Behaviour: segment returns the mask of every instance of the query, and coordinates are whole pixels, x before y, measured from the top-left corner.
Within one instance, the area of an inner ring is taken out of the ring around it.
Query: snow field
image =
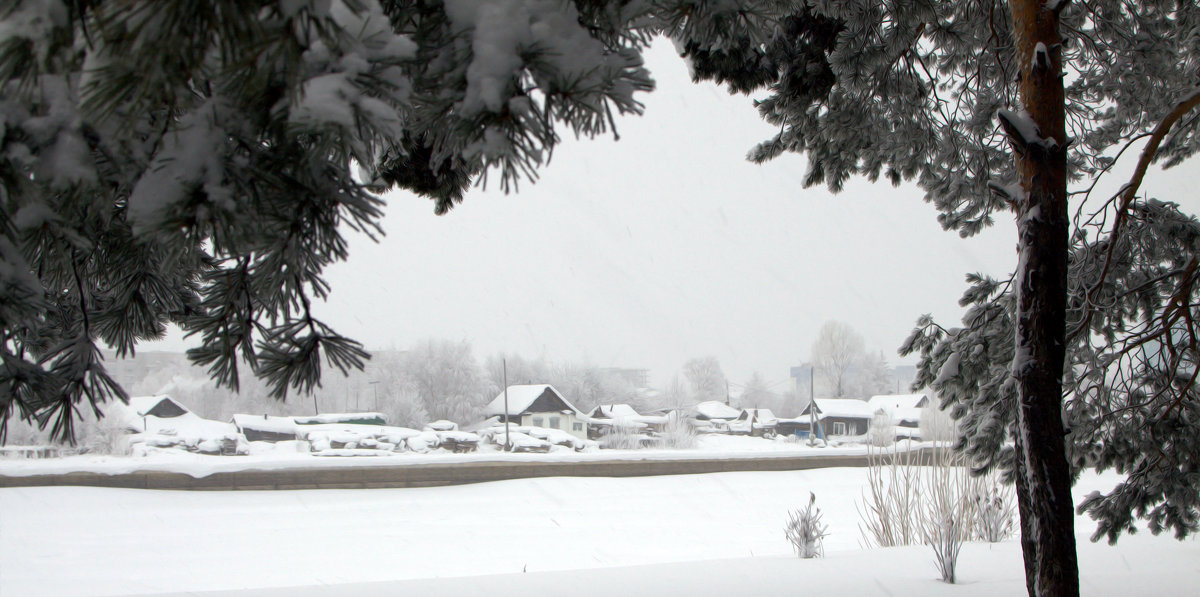
[[[496,595],[727,595],[776,593],[787,587],[816,586],[845,595],[1017,595],[1024,589],[1018,543],[967,545],[959,561],[961,586],[940,584],[927,546],[860,551],[855,504],[865,480],[865,469],[840,468],[790,472],[718,474],[635,478],[542,478],[440,488],[196,493],[72,487],[0,489],[0,596],[172,594],[229,591],[231,595],[341,595],[388,594]],[[1094,525],[1081,517],[1079,524],[1086,595],[1184,594],[1200,588],[1200,548],[1196,542],[1143,535],[1125,538],[1117,548],[1085,542]],[[829,527],[825,559],[802,561],[795,558],[782,532],[788,511],[803,505],[811,489]],[[1111,486],[1117,477],[1091,475],[1078,484],[1077,495]]]

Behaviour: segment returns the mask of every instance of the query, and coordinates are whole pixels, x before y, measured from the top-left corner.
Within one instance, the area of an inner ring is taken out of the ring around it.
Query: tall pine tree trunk
[[[1017,168],[1025,194],[1018,205],[1019,262],[1017,270],[1017,333],[1013,372],[1019,391],[1018,428],[1018,495],[1023,533],[1033,533],[1022,541],[1030,597],[1077,597],[1079,589],[1069,466],[1065,455],[1065,436],[1061,413],[1065,342],[1069,218],[1066,189],[1066,157],[1065,110],[1057,11],[1046,6],[1061,4],[1056,0],[1010,0],[1016,55],[1020,74],[1019,93],[1026,112],[1005,123],[1017,155]]]

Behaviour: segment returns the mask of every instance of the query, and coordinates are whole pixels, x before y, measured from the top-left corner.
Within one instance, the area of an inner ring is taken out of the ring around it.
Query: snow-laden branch
[[[1122,186],[1119,192],[1120,200],[1109,242],[1104,264],[1100,275],[1093,286],[1087,293],[1086,305],[1092,305],[1096,294],[1103,285],[1111,269],[1113,255],[1118,244],[1117,240],[1123,230],[1128,214],[1129,209],[1143,181],[1149,166],[1156,158],[1161,143],[1173,126],[1177,123],[1189,112],[1200,104],[1200,87],[1183,99],[1168,113],[1151,134],[1149,140],[1143,149],[1129,182]],[[1089,308],[1086,316],[1069,336],[1069,340],[1088,329],[1094,310]]]

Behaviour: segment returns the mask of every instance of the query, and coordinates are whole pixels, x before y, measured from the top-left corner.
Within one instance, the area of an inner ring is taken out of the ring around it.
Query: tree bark
[[[1069,216],[1067,198],[1065,108],[1057,11],[1048,9],[1045,0],[1010,0],[1021,102],[1037,130],[1034,136],[1009,133],[1017,158],[1017,169],[1025,195],[1017,206],[1018,244],[1016,348],[1012,371],[1018,387],[1018,482],[1022,531],[1033,535],[1022,539],[1030,597],[1078,597],[1079,588],[1069,465],[1065,453],[1065,436],[1062,418],[1062,377],[1064,368]]]

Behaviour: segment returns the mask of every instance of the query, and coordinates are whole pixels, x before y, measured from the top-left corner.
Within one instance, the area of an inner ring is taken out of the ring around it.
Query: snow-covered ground
[[[546,454],[503,453],[485,445],[475,453],[455,454],[440,450],[429,453],[370,452],[375,458],[340,458],[318,457],[309,452],[306,445],[295,442],[268,443],[251,442],[249,456],[213,456],[177,450],[155,450],[144,456],[107,456],[85,455],[46,459],[0,459],[0,475],[19,476],[68,473],[80,471],[107,474],[118,474],[136,471],[165,471],[185,473],[197,477],[230,471],[290,469],[318,466],[394,466],[398,465],[490,461],[557,462],[627,459],[640,460],[732,458],[759,458],[775,456],[862,454],[868,449],[860,443],[812,449],[802,442],[715,434],[704,434],[698,437],[698,446],[694,449],[594,450],[580,453],[561,446]]]
[[[959,558],[959,586],[940,583],[928,547],[861,550],[855,502],[865,481],[865,470],[841,468],[791,472],[737,473],[641,478],[543,478],[425,489],[332,490],[243,492],[175,492],[72,487],[0,489],[0,595],[5,597],[140,594],[217,594],[303,597],[310,595],[478,595],[486,597],[576,595],[762,595],[766,594],[1010,596],[1024,593],[1019,544],[969,544]],[[1200,543],[1144,534],[1125,538],[1115,547],[1085,541],[1094,524],[1080,517],[1078,525],[1084,595],[1179,595],[1200,593]],[[789,509],[801,506],[813,490],[830,529],[824,560],[798,560],[781,531]],[[1086,475],[1077,488],[1077,495],[1111,486],[1117,477]]]

